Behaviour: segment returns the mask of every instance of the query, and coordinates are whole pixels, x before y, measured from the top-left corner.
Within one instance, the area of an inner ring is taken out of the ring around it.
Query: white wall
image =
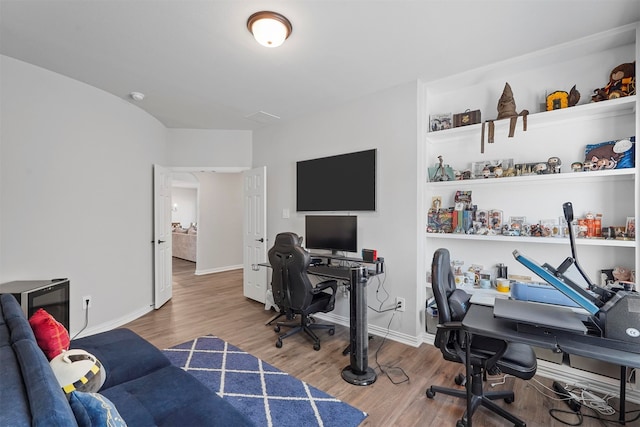
[[[252,146],[252,132],[240,130],[211,130],[189,129],[167,129],[168,147],[167,157],[173,167],[202,167],[208,169],[212,167],[222,168],[227,167],[244,167],[249,168],[251,164]]]
[[[142,110],[124,100],[85,84],[5,56],[0,56],[1,91],[0,188],[0,236],[0,281],[69,277],[71,285],[71,332],[79,330],[85,321],[80,299],[85,295],[93,296],[89,328],[129,318],[147,310],[152,301],[152,165],[166,162],[166,130],[162,124]]]
[[[198,220],[197,265],[196,274],[203,274],[235,268],[241,268],[243,263],[243,182],[241,173],[225,173],[201,172],[195,174],[200,183],[199,192],[199,206],[200,216]]]
[[[407,298],[407,312],[396,314],[390,327],[397,335],[407,334],[409,340],[419,335],[419,307],[424,306],[424,301],[418,301],[418,287],[416,283],[417,165],[417,84],[411,83],[390,89],[316,115],[254,132],[253,165],[267,165],[267,212],[269,241],[273,241],[278,232],[293,231],[304,235],[304,213],[295,213],[295,161],[368,149],[377,147],[377,212],[358,213],[359,231],[359,248],[374,248],[385,258],[387,273],[384,288],[390,295],[388,306],[396,296]],[[378,296],[381,300],[386,292],[382,289],[378,291],[378,282],[373,278],[368,287],[368,301],[370,306],[379,307]],[[378,314],[369,309],[368,324],[386,329],[392,313]],[[341,296],[334,313],[348,318],[349,309],[347,299]],[[282,218],[282,209],[289,209],[292,213],[289,219]]]
[[[195,188],[188,188],[172,187],[171,192],[172,218],[172,222],[179,222],[183,228],[188,228],[191,223],[197,223],[198,211],[198,203],[197,196],[198,190]],[[174,206],[177,206],[176,210],[172,210]]]

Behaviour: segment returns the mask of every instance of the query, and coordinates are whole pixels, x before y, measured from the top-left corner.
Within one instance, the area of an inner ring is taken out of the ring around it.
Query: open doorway
[[[176,226],[172,236],[174,257],[195,263],[195,274],[200,275],[242,268],[243,264],[243,250],[242,246],[243,234],[243,196],[242,173],[238,171],[217,171],[200,169],[196,171],[172,171],[172,222]]]
[[[192,173],[185,172],[175,173],[171,173],[171,219],[172,241],[172,257],[194,263],[194,270],[197,262],[198,216],[198,203],[199,181]]]

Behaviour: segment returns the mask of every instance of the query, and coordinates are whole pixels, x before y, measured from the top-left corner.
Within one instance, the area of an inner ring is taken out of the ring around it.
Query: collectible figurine
[[[609,82],[605,87],[594,90],[594,95],[592,95],[592,102],[596,102],[605,100],[634,95],[636,94],[635,71],[635,61],[631,63],[624,63],[619,65],[612,70],[610,74]]]

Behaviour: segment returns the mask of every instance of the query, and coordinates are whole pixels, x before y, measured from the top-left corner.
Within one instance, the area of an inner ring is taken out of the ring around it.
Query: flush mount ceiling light
[[[290,21],[285,17],[278,13],[270,11],[257,12],[250,16],[247,22],[247,28],[253,35],[257,42],[266,47],[278,47],[288,38],[292,31],[292,26]]]

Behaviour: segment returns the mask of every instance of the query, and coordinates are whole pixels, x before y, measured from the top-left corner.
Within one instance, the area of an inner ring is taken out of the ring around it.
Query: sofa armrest
[[[101,390],[141,377],[172,364],[160,350],[129,329],[120,328],[71,341],[70,348],[83,349],[96,357],[104,367],[106,374],[106,380]]]

